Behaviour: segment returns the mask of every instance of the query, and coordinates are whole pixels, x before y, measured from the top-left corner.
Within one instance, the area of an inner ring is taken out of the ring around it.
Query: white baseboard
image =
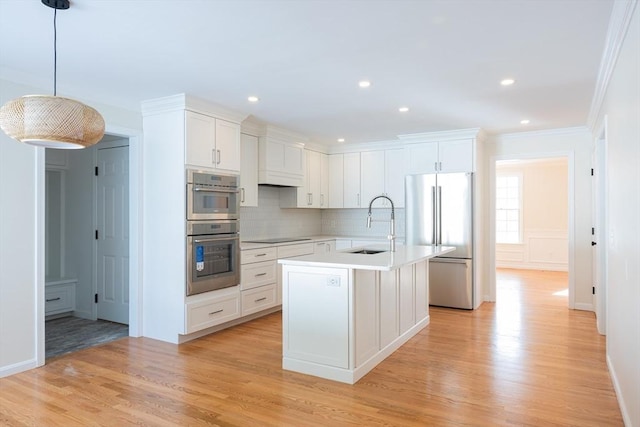
[[[593,304],[589,303],[575,303],[574,305],[574,309],[578,310],[589,311],[595,312],[595,308],[594,308]]]
[[[606,360],[610,376],[616,395],[616,396],[623,420],[624,426],[632,426],[631,418],[628,411],[627,406],[623,397],[621,389],[619,384],[618,377],[610,358],[608,354],[606,356]]]
[[[563,271],[566,272],[568,271],[568,264],[560,263],[544,263],[522,262],[516,262],[500,261],[496,260],[496,268],[524,269],[529,270]]]
[[[12,375],[32,369],[38,367],[37,361],[38,360],[34,359],[29,360],[10,365],[2,367],[0,367],[0,378],[6,377]]]

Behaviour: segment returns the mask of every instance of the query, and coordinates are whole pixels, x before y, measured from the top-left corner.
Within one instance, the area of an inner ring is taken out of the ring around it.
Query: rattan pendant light
[[[42,0],[43,4],[54,9],[54,96],[44,95],[28,95],[9,101],[0,108],[0,127],[9,136],[17,140],[28,144],[50,148],[67,149],[73,149],[84,148],[95,144],[101,140],[104,134],[105,123],[99,112],[92,108],[76,100],[56,96],[57,74],[57,42],[56,17],[58,9],[69,9],[69,0]]]

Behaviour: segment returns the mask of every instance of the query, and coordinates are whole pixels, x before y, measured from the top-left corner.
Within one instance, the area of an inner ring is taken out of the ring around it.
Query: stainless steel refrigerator
[[[456,251],[431,259],[429,266],[429,305],[466,309],[473,309],[474,298],[473,283],[473,173],[445,173],[441,174],[409,175],[405,177],[405,200],[406,226],[405,235],[406,243],[410,245],[433,245],[454,246]]]

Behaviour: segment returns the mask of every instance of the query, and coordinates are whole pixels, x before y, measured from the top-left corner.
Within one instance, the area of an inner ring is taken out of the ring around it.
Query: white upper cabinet
[[[439,172],[443,173],[456,172],[474,172],[473,139],[466,139],[464,140],[448,141],[439,143]]]
[[[216,168],[234,171],[240,171],[241,163],[240,125],[216,118],[215,132],[216,136],[216,143],[217,159]]]
[[[258,138],[254,136],[246,134],[241,134],[241,160],[240,189],[240,205],[245,206],[258,207]]]
[[[287,207],[314,208],[322,208],[323,196],[321,192],[323,179],[329,179],[322,176],[322,157],[327,157],[323,153],[310,150],[304,150],[305,166],[304,170],[305,174],[304,179],[304,185],[296,188],[283,188],[280,192],[280,207]]]
[[[329,192],[328,207],[331,208],[343,208],[344,204],[343,196],[344,196],[344,154],[333,154],[328,156],[328,182]]]
[[[392,199],[396,208],[404,206],[404,178],[405,174],[404,159],[404,153],[403,149],[389,149],[364,152],[361,153],[361,177],[362,207],[368,207],[368,203],[375,197],[380,195],[384,195]],[[380,208],[383,207],[392,207],[387,199],[378,199],[372,207]]]
[[[404,180],[406,173],[406,169],[404,163],[404,150],[400,148],[396,149],[385,150],[385,166],[384,170],[385,176],[385,194],[392,199],[396,208],[400,208],[404,207]]]
[[[329,208],[329,156],[325,154],[321,153],[320,156],[320,208]]]
[[[409,144],[405,147],[405,154],[407,174],[442,173],[459,172],[473,172],[474,168],[473,153],[473,139],[464,139],[462,140],[456,140],[436,142]]]
[[[222,169],[239,173],[240,167],[240,125],[191,111],[185,111],[185,127],[186,153],[185,164],[198,167]]]
[[[362,206],[361,187],[361,153],[345,153],[344,155],[343,175],[344,181],[343,208],[358,208]]]

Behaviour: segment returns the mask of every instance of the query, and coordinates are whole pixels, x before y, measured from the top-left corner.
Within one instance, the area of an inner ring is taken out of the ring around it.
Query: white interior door
[[[98,297],[97,318],[125,324],[129,323],[129,219],[129,185],[128,146],[122,147],[98,149],[97,204],[97,290]]]
[[[596,313],[597,323],[597,327],[600,334],[606,334],[606,271],[607,267],[606,252],[606,168],[605,139],[596,141],[593,159],[594,170],[592,184],[593,182],[592,203],[593,220],[592,239],[592,273],[594,290],[593,301]]]

